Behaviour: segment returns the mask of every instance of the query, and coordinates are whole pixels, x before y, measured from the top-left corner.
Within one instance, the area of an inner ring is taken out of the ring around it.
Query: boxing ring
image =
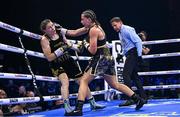
[[[89,107],[86,103],[84,106],[84,114],[83,116],[117,116],[180,116],[180,109],[178,109],[180,104],[180,99],[161,99],[157,100],[150,99],[152,100],[148,100],[148,104],[145,104],[143,108],[139,111],[135,111],[134,109],[135,105],[130,106],[126,107],[118,107],[120,100],[104,101],[99,101],[99,103],[101,103],[107,106],[105,109],[96,111],[94,112],[90,111]],[[43,98],[43,101],[49,101],[58,100],[62,99],[61,95],[54,95],[52,96],[42,96],[32,97],[10,98],[0,99],[0,105],[17,104],[26,103],[37,102],[41,101],[41,98]],[[0,43],[0,49],[4,51],[17,53],[20,54],[26,54],[27,56],[31,56],[40,58],[45,59],[44,54],[39,52],[28,50],[27,50],[10,45],[8,45]],[[35,39],[39,40],[41,37],[41,35],[35,34],[10,25],[2,22],[0,20],[0,27],[7,30]],[[3,79],[29,80],[33,79],[32,73],[30,74],[3,73],[1,72],[0,74],[0,78]],[[60,109],[56,109],[44,112],[32,113],[34,114],[28,115],[23,115],[26,116],[63,116],[64,114],[64,110],[65,109],[61,108]],[[168,70],[164,71],[159,71],[139,72],[138,74],[141,76],[163,75],[180,74],[180,70]],[[149,59],[154,58],[152,59],[167,57],[175,57],[180,56],[180,52],[175,52],[171,53],[156,54],[148,55],[142,55],[143,59]],[[151,86],[144,86],[145,91],[146,90],[161,89],[173,89],[180,88],[180,83],[178,84],[161,85]],[[166,39],[168,40],[163,40],[149,41],[143,42],[143,45],[157,44],[174,43],[179,43],[180,39]],[[35,78],[35,80],[53,82],[58,82],[57,78],[56,77],[35,75],[33,74]],[[113,89],[109,89],[106,83],[104,82],[105,87],[104,90],[91,92],[93,95],[106,94],[109,92],[114,91]],[[78,56],[73,56],[74,59],[83,60],[89,60],[90,58],[91,57],[82,56],[76,57]],[[70,94],[70,98],[76,98],[77,94],[78,93],[74,94]],[[108,42],[108,45],[111,49],[114,45]],[[94,79],[100,79],[99,75]],[[76,41],[71,40],[75,43]],[[133,89],[136,90],[135,86]],[[74,80],[69,80],[72,81]]]

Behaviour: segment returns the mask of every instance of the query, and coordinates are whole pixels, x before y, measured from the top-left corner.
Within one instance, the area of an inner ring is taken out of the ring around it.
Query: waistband
[[[125,53],[126,58],[129,54],[136,53],[137,53],[137,50],[135,46],[134,48],[132,48]]]

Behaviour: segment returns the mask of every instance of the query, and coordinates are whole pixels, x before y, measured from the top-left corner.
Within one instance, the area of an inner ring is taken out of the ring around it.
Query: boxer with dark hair
[[[63,28],[59,25],[54,23],[49,19],[46,19],[41,22],[40,27],[41,31],[45,34],[42,37],[41,42],[41,46],[44,54],[46,58],[49,62],[50,63],[50,67],[54,76],[58,77],[62,85],[61,86],[61,94],[64,101],[64,107],[66,112],[65,115],[70,112],[72,111],[72,109],[69,103],[69,78],[73,78],[77,80],[78,84],[79,83],[79,79],[83,74],[79,65],[70,55],[68,52],[69,49],[72,49],[76,51],[79,51],[79,45],[73,44],[68,40],[66,39],[65,35],[67,30]],[[91,109],[100,109],[106,107],[96,103],[89,89],[89,87],[87,92],[88,92],[86,96],[88,99],[91,105]],[[67,31],[71,34],[68,34],[72,36],[77,36],[81,34],[87,33],[87,29],[84,27],[83,27],[76,30]]]
[[[90,43],[85,42],[84,45],[86,49],[90,52],[92,56],[90,60],[89,64],[85,70],[85,72],[81,80],[80,81],[80,85],[78,93],[78,100],[74,111],[68,114],[68,116],[82,116],[83,114],[82,112],[83,106],[88,89],[88,85],[94,78],[94,76],[102,76],[107,82],[111,87],[119,91],[124,93],[133,99],[136,103],[136,108],[134,109],[139,110],[144,104],[144,100],[138,96],[129,88],[126,85],[118,83],[115,73],[114,62],[113,58],[110,52],[110,50],[106,44],[106,35],[104,31],[97,21],[95,13],[91,10],[87,10],[81,13],[81,23],[82,23],[84,27],[89,28],[88,34],[89,42]],[[67,33],[68,35],[68,30]]]

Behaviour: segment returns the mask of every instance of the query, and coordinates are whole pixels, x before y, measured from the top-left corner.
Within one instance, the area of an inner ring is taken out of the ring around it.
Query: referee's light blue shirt
[[[137,35],[135,30],[134,28],[123,24],[121,27],[120,32],[117,34],[119,34],[119,38],[121,42],[122,46],[123,54],[124,55],[131,49],[135,47],[137,48],[138,56],[142,56],[142,41],[138,35]]]

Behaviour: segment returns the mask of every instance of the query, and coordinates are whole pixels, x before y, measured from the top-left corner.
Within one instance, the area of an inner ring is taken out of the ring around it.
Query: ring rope
[[[162,40],[150,41],[142,42],[143,45],[155,44],[170,43],[180,42],[180,41],[179,37],[178,39],[170,39]],[[21,31],[21,29],[13,26],[6,23],[4,23],[0,21],[0,27],[2,28],[16,33],[20,33]],[[40,40],[42,36],[25,30],[24,29],[22,35],[23,35],[36,39]],[[112,44],[110,44],[110,47],[112,47]]]
[[[34,102],[39,102],[40,100],[40,98],[38,97],[22,97],[20,98],[12,98],[0,99],[0,105],[11,104],[29,103]],[[176,84],[174,85],[166,85],[150,86],[145,86],[143,87],[145,90],[152,89],[150,90],[155,89],[167,89],[176,88],[180,88],[180,84]],[[51,96],[43,96],[44,100],[45,101],[49,101],[58,100],[62,99],[61,95],[55,95]],[[108,89],[110,90],[106,90],[96,91],[92,92],[92,95],[97,95],[106,93],[112,91],[117,91],[113,89]],[[70,98],[76,98],[78,94],[77,93],[75,94],[70,94]],[[134,90],[136,90],[136,88],[134,87],[131,88]],[[122,93],[120,92],[116,92],[120,94]]]
[[[142,76],[147,75],[162,75],[175,74],[180,74],[180,70],[169,70],[167,71],[158,71],[144,72],[138,72],[138,75]]]
[[[7,45],[0,43],[0,49],[3,50],[11,52],[19,53],[23,54],[24,52],[24,50],[20,48],[13,46]],[[42,53],[29,50],[26,50],[27,55],[28,55],[41,58],[45,58],[44,54],[42,54]]]
[[[26,80],[30,80],[32,79],[31,75],[25,74],[8,73],[4,73],[0,72],[0,78],[5,79],[3,78],[12,79],[16,79],[20,80],[18,79]],[[161,75],[176,74],[180,74],[180,70],[170,70],[168,71],[160,71],[144,72],[139,72],[137,73],[141,76],[148,75]],[[36,75],[37,80],[45,81],[49,81],[58,82],[59,80],[58,81],[57,77],[44,76]],[[94,79],[99,79],[102,77],[98,76]],[[76,81],[73,79],[69,80],[72,81]]]
[[[35,102],[39,102],[40,100],[40,98],[38,97],[22,97],[20,98],[12,98],[0,99],[0,105],[11,104],[28,103]],[[62,99],[62,96],[60,95],[54,95],[50,96],[43,96],[44,101],[47,101],[60,100]],[[100,90],[102,91],[96,91],[90,93],[93,95],[97,95],[106,93],[106,91],[104,90]],[[70,96],[71,100],[72,98],[76,98],[78,94],[79,93],[74,93],[76,94],[70,94],[69,98]]]
[[[165,89],[171,89],[180,88],[180,84],[174,84],[172,85],[163,85],[149,86],[143,86],[143,89],[146,90],[152,90]],[[122,94],[122,93],[114,89],[111,88],[107,90],[112,91],[114,91],[118,94]],[[132,87],[132,90],[137,90],[137,87]]]
[[[0,78],[3,78],[1,79],[5,78],[12,79],[16,79],[21,80],[19,79],[24,80],[31,80],[32,79],[31,75],[27,74],[23,74],[9,73],[0,73]],[[59,80],[58,81],[57,77],[43,76],[36,75],[36,79],[42,81],[51,81],[54,82],[52,81],[58,82]]]
[[[31,80],[32,78],[32,76],[28,74],[24,74],[10,73],[4,73],[0,72],[0,78],[5,79],[5,78],[10,79],[16,79],[21,80],[19,79],[24,80]],[[46,81],[59,82],[58,78],[57,77],[45,76],[35,75],[36,79],[42,81]],[[95,79],[100,79],[101,77],[100,76],[96,76]],[[70,79],[70,81],[76,81],[74,79]]]
[[[180,56],[180,52],[176,52],[172,53],[167,53],[159,54],[145,55],[142,56],[143,59],[154,58],[169,57]],[[24,52],[24,50],[20,48],[8,45],[7,45],[0,43],[0,49],[3,50],[12,52],[19,53],[23,54]],[[39,52],[28,50],[27,51],[27,55],[33,56],[41,58],[44,58],[45,60],[45,58],[44,54]],[[90,58],[91,57],[82,56],[84,57],[80,56],[79,57],[78,56],[79,60],[89,60]],[[75,56],[71,56],[75,59],[77,59],[77,57]]]
[[[179,37],[178,39],[171,39],[161,40],[151,41],[147,41],[141,43],[144,45],[157,44],[162,44],[169,43],[173,43],[180,42],[180,41]]]
[[[24,54],[25,61],[28,68],[28,72],[29,71],[31,75],[31,79],[34,89],[34,90],[40,98],[41,101],[43,101],[43,99],[42,95],[39,90],[37,86],[36,79],[36,77],[32,70],[30,62],[27,56],[27,53],[25,52],[27,52],[25,48],[23,43],[22,42],[21,35],[23,34],[23,30],[20,31],[22,32],[20,32],[18,37],[19,39],[20,44],[22,48],[24,51],[23,55]]]
[[[13,26],[6,23],[4,23],[0,21],[0,27],[5,29],[16,33],[20,33],[21,31],[21,29]],[[39,39],[37,40],[41,39],[42,36],[34,33],[29,32],[25,30],[24,29],[22,35],[24,35],[35,39]]]

